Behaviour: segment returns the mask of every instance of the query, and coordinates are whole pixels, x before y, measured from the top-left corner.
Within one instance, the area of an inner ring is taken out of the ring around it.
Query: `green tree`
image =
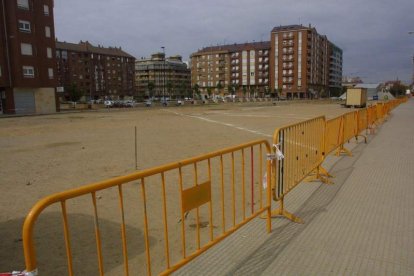
[[[282,94],[283,90],[280,86],[277,90],[277,97],[280,98]]]
[[[269,95],[270,94],[270,90],[268,86],[265,86],[264,89],[264,93],[265,95]]]
[[[200,94],[199,85],[197,84],[196,83],[193,87],[194,94],[199,98],[200,98]],[[194,96],[193,97],[194,99]]]
[[[148,86],[149,93],[149,97],[152,98],[153,96],[153,91],[155,87],[155,86],[154,82],[150,81],[147,86]]]
[[[169,81],[166,83],[166,86],[168,97],[172,98],[171,97],[172,92],[173,94],[173,85],[171,81]]]
[[[72,83],[68,88],[67,90],[69,94],[69,97],[72,102],[78,102],[83,95],[84,97],[84,91],[78,88],[76,84],[77,83]]]
[[[236,91],[240,90],[239,89],[239,85],[238,84],[234,84],[236,85],[233,85],[233,94],[231,95],[235,95]]]
[[[212,88],[211,87],[207,87],[207,93],[209,97],[209,99],[210,99],[212,92]]]
[[[234,95],[233,94],[233,86],[234,88],[233,84],[229,84],[227,87],[228,94]]]
[[[179,93],[179,97],[181,98],[185,96],[184,95],[186,94],[186,85],[184,81],[181,81],[178,88]]]
[[[393,86],[390,89],[390,93],[395,97],[399,97],[405,95],[407,87],[399,82],[395,82]]]
[[[219,81],[216,87],[217,89],[218,94],[220,94],[221,90],[223,87],[221,83],[221,81]]]
[[[256,87],[255,86],[251,86],[250,89],[250,98],[252,93],[253,95],[254,99],[256,97],[255,93],[256,95]]]
[[[244,85],[242,89],[243,95],[244,99],[246,96],[247,91],[247,87],[245,86]]]

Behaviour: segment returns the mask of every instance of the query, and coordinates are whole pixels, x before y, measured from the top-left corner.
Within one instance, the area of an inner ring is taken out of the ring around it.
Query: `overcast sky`
[[[414,30],[414,0],[396,0],[392,1],[376,0],[282,0],[157,0],[152,1],[132,0],[55,0],[55,30],[58,40],[77,43],[81,40],[87,40],[93,44],[119,47],[137,58],[150,56],[154,52],[161,51],[161,46],[165,46],[167,56],[179,54],[187,61],[190,54],[205,46],[269,40],[271,30],[274,26],[296,24],[311,25],[316,27],[318,33],[326,35],[328,39],[344,50],[344,75],[361,77],[366,83],[398,79],[411,83],[413,68],[412,58],[414,53],[414,34],[407,33]]]

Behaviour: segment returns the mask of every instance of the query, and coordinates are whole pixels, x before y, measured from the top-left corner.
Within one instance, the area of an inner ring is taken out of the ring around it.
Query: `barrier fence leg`
[[[338,156],[343,153],[347,154],[348,156],[352,156],[352,152],[345,148],[344,145],[341,145],[338,149],[336,153],[336,156]]]
[[[359,134],[355,136],[355,138],[357,141],[358,143],[358,137],[360,136],[364,138],[365,145],[367,142],[367,136],[362,134]]]
[[[322,183],[329,184],[333,184],[333,182],[328,179],[331,177],[333,177],[326,169],[321,166],[319,166],[307,177],[306,177],[304,181],[306,182],[321,181]]]
[[[281,216],[286,218],[296,223],[304,223],[302,219],[289,212],[285,210],[284,205],[284,197],[282,197],[279,201],[279,202],[280,205],[278,209],[274,210],[271,212],[272,218]]]

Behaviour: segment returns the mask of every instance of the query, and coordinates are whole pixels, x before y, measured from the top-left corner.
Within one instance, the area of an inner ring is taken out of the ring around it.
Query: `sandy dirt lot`
[[[50,194],[134,172],[135,168],[135,127],[137,127],[137,142],[138,170],[145,169],[258,139],[270,140],[275,128],[321,115],[332,118],[351,110],[341,108],[339,104],[316,102],[311,104],[297,103],[285,103],[275,106],[269,103],[246,103],[203,106],[190,106],[125,110],[111,110],[9,118],[0,118],[0,272],[24,269],[21,233],[22,223],[30,208],[40,199]],[[94,275],[98,273],[92,209],[90,195],[68,202],[68,208],[75,275]],[[36,226],[36,244],[40,275],[65,275],[67,270],[61,218],[59,206],[52,206],[43,212]],[[99,221],[103,243],[104,270],[107,275],[119,275],[123,273],[122,245],[120,239],[120,214],[117,188],[97,193],[99,212]],[[126,229],[128,241],[129,268],[132,275],[145,274],[145,246],[143,237],[142,208],[140,183],[132,183],[124,188]],[[159,184],[155,189],[148,188],[151,256],[153,273],[159,273],[165,267],[164,240]],[[181,239],[178,213],[173,213],[169,223],[171,250],[180,253]],[[169,207],[178,205],[176,174],[167,175],[167,192],[170,196],[167,203]],[[191,214],[188,219],[189,235],[193,235],[195,219]],[[201,214],[202,223],[208,222],[206,209]],[[193,242],[187,242],[189,250],[197,247]],[[173,262],[180,258],[177,254],[171,253]],[[200,178],[208,173],[200,167]],[[261,176],[259,171],[255,185],[259,185]],[[158,181],[154,179],[148,182],[147,187]]]

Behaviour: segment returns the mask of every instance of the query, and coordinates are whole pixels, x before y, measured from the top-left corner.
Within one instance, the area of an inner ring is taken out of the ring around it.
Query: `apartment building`
[[[95,46],[87,41],[81,41],[77,44],[73,43],[63,42],[56,41],[57,75],[59,95],[70,101],[69,89],[74,85],[83,95],[85,100],[132,98],[137,95],[134,87],[135,71],[135,58],[118,47],[104,47],[100,45]]]
[[[191,55],[191,73],[193,86],[197,84],[202,94],[235,94],[239,96],[247,96],[251,97],[261,95],[268,93],[269,81],[269,67],[270,43],[268,42],[259,42],[214,46],[204,48],[196,52]]]
[[[315,28],[310,26],[306,27],[301,25],[277,26],[270,32],[270,42],[257,42],[241,44],[225,45],[204,48],[191,55],[192,85],[198,85],[203,92],[207,90],[217,91],[218,82],[225,88],[222,92],[228,93],[235,89],[238,95],[254,95],[277,94],[281,97],[294,98],[308,98],[328,96],[331,89],[339,87],[342,74],[342,50],[328,40],[326,36],[318,34]]]
[[[137,94],[143,97],[182,96],[188,96],[191,92],[191,74],[187,64],[182,61],[182,57],[179,55],[168,57],[166,58],[164,53],[155,53],[149,58],[142,58],[135,61],[135,81]]]
[[[271,67],[275,70],[272,70],[271,83],[271,89],[278,91],[281,96],[285,96],[289,98],[310,98],[328,95],[329,89],[329,75],[330,59],[328,47],[329,47],[329,42],[326,36],[318,34],[315,28],[298,25],[285,26],[275,27],[271,32],[271,44],[272,48],[271,55]]]
[[[0,0],[0,98],[0,113],[49,113],[56,112],[57,108],[55,93],[57,83],[56,78],[56,70],[55,47],[54,16],[53,12],[54,4],[53,0]]]
[[[342,91],[342,74],[343,54],[342,49],[341,49],[331,42],[329,42],[329,55],[330,59],[329,72],[329,89],[330,95],[337,95],[341,93]]]

